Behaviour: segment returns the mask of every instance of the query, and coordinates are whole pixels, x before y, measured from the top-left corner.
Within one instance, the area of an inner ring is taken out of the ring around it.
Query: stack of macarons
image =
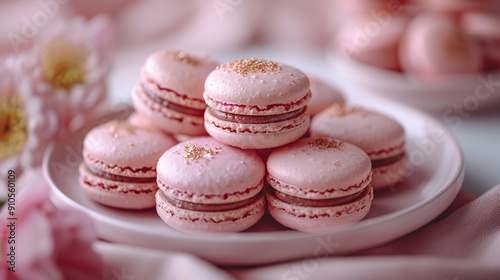
[[[349,16],[340,27],[332,43],[333,50],[341,55],[375,67],[396,71],[401,71],[428,80],[442,79],[453,75],[493,70],[500,68],[500,16],[499,5],[493,1],[483,1],[465,0],[461,1],[441,0],[397,1],[379,0],[358,0],[354,1],[337,1],[338,5],[346,11]]]
[[[207,76],[217,65],[215,61],[206,55],[197,53],[174,50],[166,50],[151,54],[146,60],[141,70],[140,78],[132,93],[132,99],[134,107],[138,113],[148,120],[154,126],[161,130],[171,134],[178,134],[194,136],[206,135],[203,116],[206,105],[203,99],[204,83]]]
[[[405,162],[404,130],[394,120],[374,112],[361,109],[347,109],[343,96],[326,82],[305,74],[294,66],[263,59],[241,59],[218,65],[206,55],[182,51],[165,51],[152,54],[146,59],[137,84],[132,91],[132,99],[135,110],[126,121],[116,120],[94,127],[85,138],[83,150],[84,161],[80,168],[80,186],[94,202],[113,207],[127,209],[143,209],[155,207],[160,218],[170,227],[185,232],[232,232],[243,231],[256,224],[266,211],[279,223],[292,229],[309,232],[321,232],[355,223],[363,219],[369,213],[374,190],[394,185],[405,177],[398,172]],[[350,115],[343,121],[331,116],[332,108],[343,108],[340,115]],[[370,117],[365,118],[349,112],[362,112]],[[367,139],[378,139],[371,143]]]

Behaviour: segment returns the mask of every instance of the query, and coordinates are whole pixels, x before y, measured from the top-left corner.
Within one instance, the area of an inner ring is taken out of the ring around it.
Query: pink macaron
[[[383,16],[363,15],[358,15],[354,16],[341,25],[333,41],[333,47],[337,53],[344,57],[355,60],[373,66],[390,70],[399,70],[399,64],[398,51],[400,40],[404,33],[409,17],[405,14],[400,14],[396,15],[386,12]]]
[[[310,116],[313,117],[321,111],[334,104],[339,104],[343,105],[345,103],[345,99],[338,89],[337,89],[323,80],[316,77],[312,75],[308,75],[310,83],[310,88],[312,96],[307,106],[309,110]]]
[[[210,135],[221,142],[229,145],[247,149],[260,149],[276,147],[292,142],[299,138],[307,132],[310,120],[309,113],[306,106],[311,97],[309,80],[303,72],[291,66],[272,61],[252,58],[252,59],[237,60],[219,66],[208,75],[205,84],[204,98],[208,106],[205,112],[205,128]]]
[[[458,13],[469,10],[474,9],[486,9],[491,8],[494,4],[494,0],[417,0],[422,5],[424,9],[431,11],[445,12],[450,13]]]
[[[310,130],[311,136],[321,137],[322,136],[331,137],[354,144],[366,152],[372,161],[372,170],[373,174],[372,185],[375,190],[394,185],[406,178],[407,162],[405,134],[404,130],[398,122],[391,118],[380,113],[359,107],[346,107],[333,105],[326,110],[320,113],[312,120]]]
[[[495,69],[496,68],[500,68],[500,15],[496,12],[477,10],[465,12],[462,17],[462,25],[465,31],[465,33],[472,37],[484,50],[486,63],[488,67]]]
[[[180,143],[165,152],[158,161],[157,169],[158,173],[157,181],[159,189],[156,195],[157,213],[166,224],[178,230],[186,232],[236,232],[245,230],[255,224],[263,215],[265,211],[265,199],[262,192],[265,173],[265,164],[254,151],[240,149],[221,143],[210,137],[197,137],[184,142]]]
[[[473,40],[464,33],[458,19],[450,15],[433,12],[424,12],[412,19],[402,40],[399,54],[402,68],[406,72],[431,80],[437,80],[452,75],[477,72],[482,70],[483,64],[483,52]]]
[[[355,223],[363,219],[369,212],[373,195],[371,184],[371,164],[370,159],[366,153],[354,145],[327,137],[318,138],[304,138],[290,144],[278,148],[271,153],[266,163],[267,169],[266,179],[271,188],[267,192],[268,209],[272,217],[281,224],[290,228],[307,232],[324,232]]]
[[[140,209],[155,207],[155,194],[157,190],[156,179],[156,163],[164,151],[176,144],[175,140],[161,132],[135,126],[123,121],[115,120],[96,127],[89,131],[84,140],[83,147],[83,161],[79,168],[79,178],[80,186],[91,199],[99,203],[109,206],[127,209]]]
[[[466,33],[471,36],[476,40],[484,42],[500,43],[500,19],[499,14],[493,12],[481,10],[474,10],[465,12],[462,16],[462,25]]]
[[[141,76],[132,93],[132,101],[137,112],[148,118],[153,125],[160,129],[172,134],[199,135],[205,135],[203,114],[206,105],[203,99],[204,83],[207,76],[218,64],[207,55],[191,52],[167,50],[154,53],[147,58],[141,72]]]

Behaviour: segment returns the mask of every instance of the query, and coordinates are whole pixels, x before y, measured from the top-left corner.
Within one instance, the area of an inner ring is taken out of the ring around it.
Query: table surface
[[[500,151],[498,147],[500,143],[500,106],[496,109],[486,112],[474,112],[469,116],[462,118],[460,123],[456,121],[452,124],[446,123],[442,115],[437,113],[432,113],[436,119],[446,124],[457,138],[463,150],[465,162],[465,177],[463,185],[463,189],[477,196],[485,192],[500,183]],[[329,67],[323,52],[319,51],[267,46],[252,46],[237,51],[215,52],[206,52],[221,62],[225,62],[236,59],[255,57],[275,60],[295,66],[307,73],[315,75],[337,87],[348,97],[353,94],[374,94],[370,92],[363,92],[357,89],[356,85],[348,84],[336,78]],[[112,106],[117,104],[130,103],[131,90],[138,79],[140,68],[147,56],[154,51],[171,48],[175,49],[175,46],[168,46],[163,43],[157,44],[150,44],[116,51],[112,56],[113,68],[110,77],[110,96]],[[493,94],[500,94],[499,90]]]

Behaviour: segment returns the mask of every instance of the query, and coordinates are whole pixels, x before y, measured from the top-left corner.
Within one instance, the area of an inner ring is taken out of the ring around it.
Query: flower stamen
[[[89,54],[88,50],[84,47],[61,39],[56,39],[49,42],[42,51],[41,58],[41,66],[46,79],[56,87],[61,87],[68,91],[75,85],[85,83],[85,80],[87,72],[85,64]]]
[[[22,151],[26,142],[27,136],[26,114],[22,100],[9,92],[0,94],[1,98],[0,107],[0,160],[3,160]]]

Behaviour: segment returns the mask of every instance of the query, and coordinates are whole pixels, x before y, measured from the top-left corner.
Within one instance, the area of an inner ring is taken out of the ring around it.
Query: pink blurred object
[[[461,19],[461,23],[466,34],[470,35],[476,40],[483,42],[490,43],[495,43],[500,44],[500,15],[496,13],[489,11],[474,10],[472,11],[466,11],[463,15]]]
[[[447,12],[460,12],[473,9],[479,9],[490,8],[494,6],[496,1],[492,0],[418,0],[426,10],[432,11]]]
[[[381,68],[392,70],[399,70],[399,66],[398,49],[400,44],[400,40],[404,33],[409,19],[407,15],[403,14],[395,15],[385,11],[380,11],[382,12],[370,15],[358,15],[345,22],[339,29],[337,34],[333,42],[333,47],[346,57],[354,59],[366,64]]]
[[[449,209],[455,211],[446,217],[441,217],[419,230],[411,234],[386,245],[360,252],[351,257],[310,259],[289,263],[257,268],[231,269],[230,273],[240,279],[330,279],[333,274],[340,279],[397,280],[401,279],[414,280],[427,279],[472,280],[476,279],[489,280],[500,280],[500,229],[500,220],[496,217],[500,216],[500,185],[475,200],[457,210],[457,204],[463,203],[467,200],[462,192]]]
[[[452,16],[446,14],[433,12],[424,12],[416,16],[410,23],[402,40],[399,54],[402,69],[407,72],[429,80],[438,80],[458,74],[481,72],[483,65],[483,52],[463,31],[458,20]]]
[[[134,2],[127,6],[120,14],[116,15],[117,24],[122,44],[131,46],[141,44],[150,41],[156,41],[176,49],[185,49],[203,51],[217,51],[231,49],[245,44],[252,38],[256,25],[259,20],[262,5],[262,1],[240,1],[220,0],[212,1],[190,0],[183,1],[169,0],[163,1],[148,0]]]
[[[84,1],[72,0],[70,4],[76,13],[85,17],[91,18],[99,14],[105,13],[110,15],[114,15],[118,14],[123,11],[123,9],[129,5],[134,2],[140,2],[136,0],[108,0],[104,1],[100,0],[88,0]],[[65,0],[63,1],[69,1]]]
[[[311,48],[323,47],[327,44],[335,27],[333,20],[339,16],[336,12],[333,1],[329,0],[299,1],[294,1],[281,0],[277,1],[268,1],[260,8],[267,11],[266,15],[258,23],[257,32],[260,40],[290,47],[288,46]],[[344,2],[352,2],[350,1],[341,1]]]
[[[235,49],[249,43],[253,37],[258,23],[263,15],[262,11],[265,9],[267,2],[259,1],[225,0],[206,1],[202,0],[193,0],[194,10],[194,14],[190,21],[185,22],[185,25],[177,29],[177,32],[173,34],[167,39],[163,41],[168,44],[174,44],[181,48],[207,52],[214,52]]]
[[[219,268],[195,256],[184,253],[172,252],[150,249],[149,248],[103,242],[99,242],[95,247],[97,251],[101,254],[106,264],[104,279],[128,280],[165,279],[192,279],[215,280],[233,280],[235,279]],[[124,277],[116,279],[116,275],[120,275]]]
[[[333,0],[297,1],[292,2],[281,0],[276,3],[262,0],[215,0],[211,1],[195,0],[166,0],[162,1],[154,0],[121,0],[99,1],[39,0],[41,1],[0,2],[0,9],[6,16],[0,18],[0,29],[6,36],[0,36],[0,58],[6,54],[29,49],[33,44],[33,38],[44,28],[49,26],[58,19],[79,15],[89,19],[103,13],[114,19],[116,23],[113,28],[117,31],[115,41],[120,41],[120,47],[131,47],[150,42],[158,42],[165,47],[205,51],[228,50],[256,42],[307,47],[323,47],[328,40],[336,24],[338,17]],[[400,9],[390,6],[389,9]]]
[[[19,180],[18,184],[24,184],[24,190],[18,193],[14,215],[10,215],[7,208],[3,207],[0,217],[1,229],[0,236],[2,252],[8,252],[1,255],[0,270],[0,279],[21,280],[44,279],[59,280],[70,279],[75,280],[102,279],[103,265],[101,257],[91,249],[92,244],[97,238],[93,225],[88,217],[78,212],[69,210],[57,210],[49,203],[49,189],[43,178],[40,170],[28,180]],[[15,252],[16,256],[14,272],[9,271],[10,264],[6,255],[12,251],[10,246],[15,246]],[[9,237],[15,229],[15,243],[8,243]],[[16,217],[15,221],[7,220],[7,217]],[[13,223],[16,229],[8,227]]]
[[[157,40],[163,38],[168,38],[182,29],[183,25],[193,17],[195,7],[191,0],[184,1],[168,0],[163,1],[151,0],[145,0],[143,1],[134,1],[122,9],[121,13],[115,15],[121,44],[131,46],[141,44],[148,41]]]
[[[493,69],[500,68],[500,14],[490,11],[472,10],[474,11],[468,11],[464,13],[461,19],[461,23],[466,33],[474,39],[485,51],[485,62],[487,67]]]
[[[105,260],[108,267],[105,271],[120,271],[125,275],[131,276],[135,279],[179,279],[184,276],[193,279],[332,279],[332,274],[337,279],[397,280],[401,279],[414,280],[428,279],[487,280],[500,280],[500,219],[500,185],[471,202],[472,198],[461,192],[448,210],[435,220],[419,230],[388,244],[372,249],[360,252],[352,256],[311,258],[285,263],[251,267],[217,267],[196,257],[189,255],[118,244],[100,243],[95,247]]]
[[[0,60],[10,54],[17,54],[32,47],[34,42],[34,38],[45,28],[57,20],[66,19],[74,14],[71,6],[66,3],[69,1],[57,0],[42,0],[40,1],[0,1],[0,8],[2,16],[0,18]]]

